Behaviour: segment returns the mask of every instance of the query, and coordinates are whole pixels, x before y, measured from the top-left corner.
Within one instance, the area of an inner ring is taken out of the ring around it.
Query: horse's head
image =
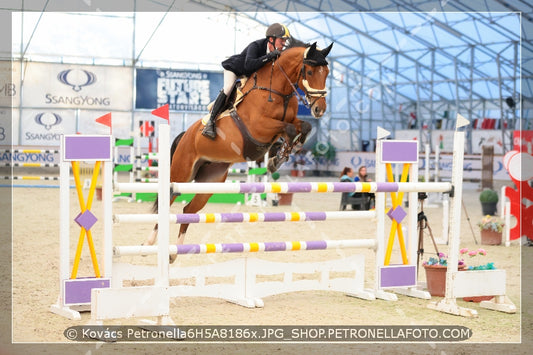
[[[315,42],[304,51],[302,69],[298,85],[300,86],[305,93],[307,100],[310,104],[310,109],[313,117],[320,118],[325,112],[327,106],[325,96],[327,95],[326,80],[329,73],[328,62],[326,61],[326,57],[329,53],[332,47],[333,43],[323,50],[317,49],[316,42]]]

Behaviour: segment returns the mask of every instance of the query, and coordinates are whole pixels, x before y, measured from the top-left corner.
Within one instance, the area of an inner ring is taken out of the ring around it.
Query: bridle
[[[282,73],[289,83],[292,89],[294,94],[296,94],[299,100],[305,107],[309,109],[315,104],[317,100],[326,96],[328,92],[326,88],[322,89],[316,89],[310,86],[306,77],[306,73],[305,68],[306,64],[313,66],[314,63],[316,67],[316,62],[312,60],[305,58],[308,50],[304,52],[302,63],[302,68],[298,75],[295,83],[292,83],[290,79],[280,64],[276,60],[275,62]],[[302,77],[302,85],[304,86],[303,90],[305,91],[305,99],[300,95],[297,90],[297,86],[300,80]],[[310,98],[315,100],[311,102]]]
[[[291,80],[277,60],[272,62],[272,68],[270,78],[270,87],[257,86],[257,72],[253,75],[254,84],[247,92],[243,93],[243,97],[247,95],[252,91],[256,89],[268,91],[269,95],[268,101],[272,102],[271,94],[273,93],[281,97],[284,102],[284,112],[281,120],[284,121],[289,102],[292,97],[296,95],[298,99],[306,108],[310,109],[315,104],[317,100],[326,96],[328,92],[327,89],[316,89],[310,86],[306,77],[306,73],[305,68],[306,64],[312,66],[317,66],[316,61],[306,58],[309,48],[304,51],[302,62],[302,68],[299,73],[295,83],[291,82]],[[272,88],[272,82],[274,67],[276,64],[292,88],[292,92],[288,94],[284,94]],[[301,96],[297,89],[301,77],[302,79],[303,89],[305,93],[305,97]]]

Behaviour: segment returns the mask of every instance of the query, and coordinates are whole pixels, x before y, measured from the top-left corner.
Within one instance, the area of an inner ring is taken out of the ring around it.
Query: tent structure
[[[328,114],[317,123],[314,140],[331,142],[340,150],[362,150],[373,139],[378,125],[392,132],[405,129],[432,130],[453,129],[457,112],[474,122],[468,129],[492,128],[500,130],[504,152],[512,149],[512,131],[519,129],[532,129],[533,87],[533,35],[529,29],[533,20],[533,6],[522,0],[493,0],[464,2],[412,0],[382,1],[251,1],[247,0],[186,2],[141,0],[121,1],[120,5],[97,1],[73,1],[66,4],[56,0],[41,0],[21,5],[17,0],[2,9],[12,14],[12,56],[15,61],[43,60],[61,63],[99,63],[136,68],[157,66],[221,70],[219,63],[226,56],[239,51],[249,42],[264,34],[265,27],[274,22],[286,23],[294,37],[323,46],[335,42],[329,57],[331,73],[329,83]]]

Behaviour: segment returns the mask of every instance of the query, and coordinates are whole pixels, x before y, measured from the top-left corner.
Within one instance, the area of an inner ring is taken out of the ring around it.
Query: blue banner
[[[154,109],[169,103],[169,110],[174,111],[207,112],[207,105],[214,100],[223,86],[223,74],[217,72],[157,69],[136,69],[136,109]]]

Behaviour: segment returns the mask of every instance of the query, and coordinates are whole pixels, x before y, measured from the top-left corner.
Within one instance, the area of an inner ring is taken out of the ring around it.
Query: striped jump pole
[[[4,166],[19,167],[54,167],[58,168],[60,165],[61,164],[47,163],[6,163],[2,165]]]
[[[5,177],[1,177],[5,180],[45,180],[56,181],[60,180],[60,178],[55,176],[3,176]]]
[[[212,213],[196,214],[192,213],[178,214],[171,214],[169,217],[170,222],[180,224],[209,223],[243,223],[266,222],[292,222],[315,221],[337,220],[370,219],[376,216],[375,210],[373,211],[328,211],[306,212],[275,212],[253,213]],[[158,215],[154,214],[115,214],[113,218],[114,223],[158,223]]]
[[[403,182],[326,182],[322,183],[308,182],[257,182],[255,183],[171,183],[170,185],[173,193],[196,193],[200,194],[225,193],[266,193],[270,192],[277,193],[319,193],[342,192],[366,192],[370,193],[381,192],[417,192],[421,191],[430,192],[448,192],[452,190],[452,184],[447,182],[436,183],[430,182],[411,183]],[[154,183],[141,184],[119,183],[115,185],[115,189],[120,192],[156,192],[158,188],[158,184]]]
[[[55,150],[37,149],[16,149],[14,150],[5,150],[2,152],[7,153],[14,153],[33,154],[47,153],[50,154],[59,154],[60,152],[59,150]]]
[[[330,240],[274,242],[238,243],[189,244],[177,245],[169,245],[169,254],[173,255],[192,254],[227,253],[240,253],[294,251],[335,249],[340,248],[371,248],[373,249],[377,247],[377,243],[376,239],[361,239],[355,240]],[[114,256],[152,255],[158,253],[158,246],[115,246],[113,250]]]

